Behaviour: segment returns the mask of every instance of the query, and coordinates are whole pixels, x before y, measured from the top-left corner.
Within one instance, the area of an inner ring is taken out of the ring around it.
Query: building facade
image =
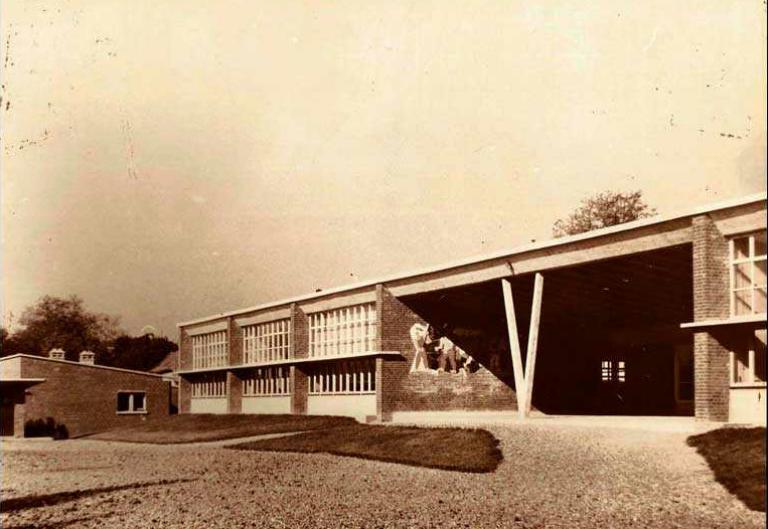
[[[179,408],[181,413],[281,413],[350,415],[362,420],[386,421],[401,412],[439,410],[510,410],[525,415],[532,409],[551,414],[691,415],[708,420],[765,424],[766,200],[765,193],[665,217],[643,220],[420,271],[216,315],[179,324]]]
[[[73,362],[62,359],[21,354],[0,358],[0,388],[2,392],[3,435],[16,436],[48,434],[60,437],[74,437],[140,422],[149,417],[169,415],[171,384],[160,375],[122,369],[94,364],[92,356],[81,353],[81,362]]]

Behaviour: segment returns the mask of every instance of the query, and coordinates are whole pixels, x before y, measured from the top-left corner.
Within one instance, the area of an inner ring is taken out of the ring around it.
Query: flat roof
[[[146,372],[96,364],[87,364],[68,360],[54,359],[47,357],[20,353],[9,356],[0,358],[0,362],[2,362],[17,358],[25,358],[44,361],[60,363],[88,368],[95,368],[142,375],[155,378],[163,378],[163,375]]]
[[[578,242],[633,230],[720,210],[766,201],[768,192],[758,193],[693,208],[664,215],[660,215],[595,230],[580,234],[531,243],[492,253],[468,258],[435,266],[368,280],[307,294],[199,318],[179,323],[176,327],[183,327],[207,322],[231,316],[273,308],[289,304],[316,299],[370,287],[376,285],[425,275],[502,258],[509,257],[537,250],[561,247]]]

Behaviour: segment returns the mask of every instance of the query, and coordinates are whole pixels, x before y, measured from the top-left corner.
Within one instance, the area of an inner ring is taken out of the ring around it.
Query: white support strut
[[[543,290],[543,276],[537,272],[534,281],[534,288],[527,348],[526,355],[525,370],[523,366],[522,355],[515,313],[511,284],[508,279],[502,279],[502,286],[510,347],[517,398],[519,418],[524,419],[530,414],[532,403],[532,397],[538,341]]]
[[[527,393],[525,384],[519,340],[519,336],[517,326],[512,293],[511,284],[508,279],[502,279],[502,286],[510,347],[512,360],[518,411],[520,418],[525,418],[527,406],[525,400]]]

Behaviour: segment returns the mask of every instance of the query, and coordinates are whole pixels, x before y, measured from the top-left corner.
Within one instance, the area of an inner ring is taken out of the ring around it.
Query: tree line
[[[141,336],[130,336],[119,327],[119,317],[89,311],[85,308],[83,300],[75,295],[64,298],[44,295],[36,304],[25,309],[19,319],[20,329],[10,332],[5,328],[0,329],[2,344],[0,356],[8,356],[21,353],[46,357],[53,348],[63,348],[67,360],[78,361],[80,352],[86,350],[95,352],[97,364],[135,370],[147,371],[154,367],[170,353],[178,349],[177,344],[165,337],[156,336],[152,333],[146,333]]]

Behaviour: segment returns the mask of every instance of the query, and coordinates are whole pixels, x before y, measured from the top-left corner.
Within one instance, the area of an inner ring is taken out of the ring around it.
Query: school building
[[[402,412],[440,410],[509,410],[525,417],[532,409],[546,414],[687,415],[706,420],[766,424],[766,194],[762,193],[677,214],[650,218],[574,236],[565,237],[437,267],[320,292],[180,323],[179,402],[180,413],[277,413],[350,415],[362,420],[388,421]]]

